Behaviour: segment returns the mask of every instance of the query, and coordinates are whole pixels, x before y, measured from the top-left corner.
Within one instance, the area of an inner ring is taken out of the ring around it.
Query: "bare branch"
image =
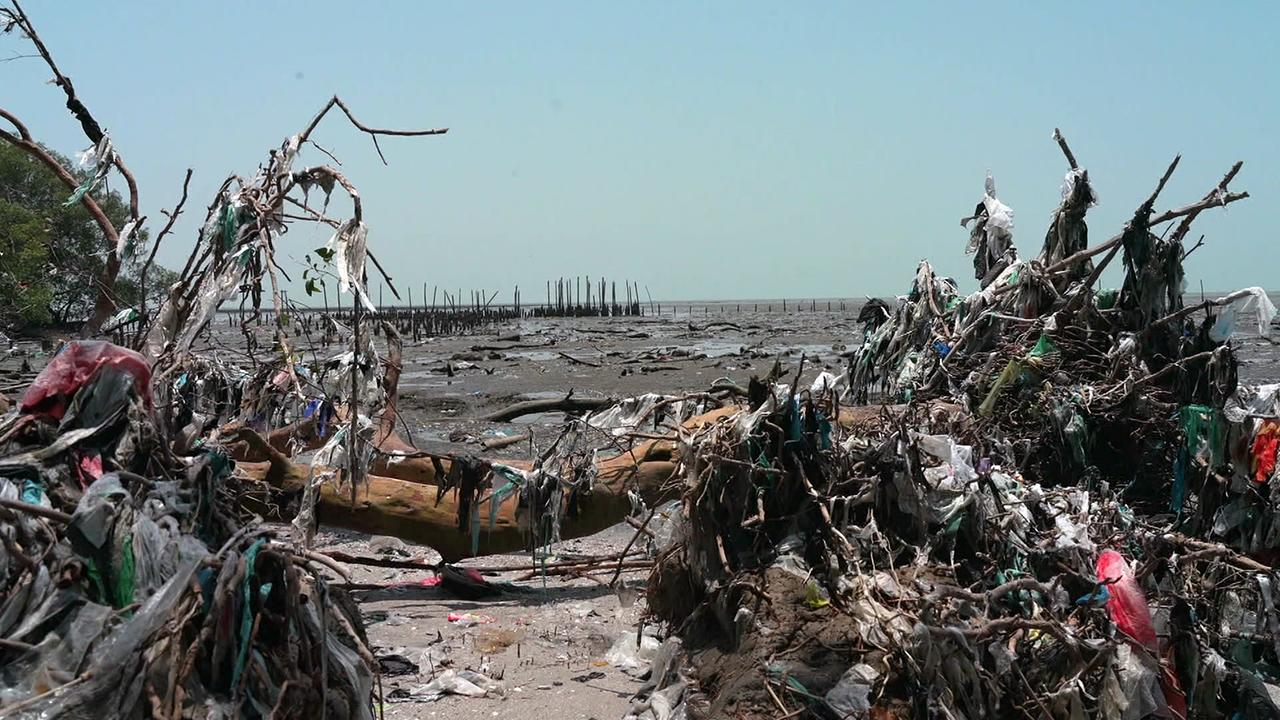
[[[335,94],[312,120],[299,136],[300,144],[309,140],[310,135],[329,110],[336,106],[342,111],[356,128],[370,135],[380,158],[386,166],[387,162],[376,138],[380,135],[411,137],[444,134],[448,132],[448,128],[427,129],[419,130],[407,130],[376,128],[372,128],[359,121],[341,99]]]
[[[313,140],[309,140],[310,144],[327,156],[337,165],[341,167],[342,165],[341,161],[331,152]]]
[[[1177,154],[1162,176],[1157,186],[1153,192],[1144,203],[1142,207],[1152,208],[1155,201],[1164,188],[1173,173],[1180,162],[1181,155]]]
[[[1199,213],[1206,209],[1218,206],[1223,206],[1230,202],[1248,197],[1248,193],[1227,193],[1227,186],[1240,170],[1242,166],[1242,161],[1237,161],[1214,189],[1208,192],[1200,201],[1174,211],[1169,211],[1154,219],[1151,224],[1158,224],[1182,215],[1183,219],[1174,232],[1171,242],[1180,242],[1188,232],[1191,224]]]
[[[67,188],[74,191],[79,185],[79,180],[41,145],[32,139],[26,127],[10,112],[0,108],[0,116],[13,125],[18,132],[17,136],[7,131],[0,130],[0,139],[22,150],[40,162],[52,171]],[[109,247],[114,249],[118,240],[118,232],[108,217],[91,195],[86,193],[80,201],[103,233]]]
[[[1059,129],[1054,128],[1053,138],[1058,144],[1065,156],[1072,170],[1078,169],[1078,164],[1064,137]]]
[[[1181,259],[1185,261],[1187,257],[1200,247],[1204,245],[1205,236],[1203,233],[1193,246],[1182,253]]]
[[[1193,218],[1205,209],[1223,206],[1250,197],[1248,192],[1226,192],[1226,186],[1239,170],[1242,163],[1237,162],[1218,185],[1201,200],[1186,206],[1167,211],[1151,219],[1147,224],[1152,226],[1183,217]],[[1119,244],[1124,236],[1124,231],[1101,244],[1078,252],[1046,268],[1047,272],[1057,272],[1083,260],[1106,251]],[[1180,160],[1178,155],[1166,171],[1155,191],[1139,209],[1138,213],[1151,206]]]
[[[182,213],[183,208],[188,198],[189,184],[193,173],[192,169],[188,168],[184,180],[180,199],[171,212],[164,212],[168,220],[154,240],[148,257],[140,272],[139,290],[141,294],[139,314],[140,320],[134,344],[139,344],[144,336],[143,330],[147,325],[147,299],[148,295],[147,284],[148,273],[153,263],[162,240],[171,230],[177,219]]]
[[[37,32],[18,0],[10,0],[11,7],[3,9],[3,15],[28,38],[53,74],[53,83],[62,90],[66,98],[66,107],[79,123],[87,138],[95,145],[101,142],[105,134],[100,125],[76,94],[72,81],[61,71],[48,48]],[[115,309],[115,303],[110,294],[120,268],[120,259],[115,251],[119,234],[113,229],[108,233],[104,227],[108,249],[108,253],[101,276],[97,279],[98,293],[93,312],[81,330],[81,336],[94,335]],[[130,218],[139,227],[143,219],[140,214],[138,188],[135,178],[118,153],[113,151],[104,161],[109,161],[124,178],[129,189]],[[30,136],[25,133],[25,128],[18,126],[25,139],[30,143]]]
[[[30,40],[53,74],[53,83],[63,91],[66,97],[66,107],[80,123],[83,131],[90,141],[96,144],[102,140],[104,133],[100,125],[79,99],[70,78],[63,74],[54,60],[51,53],[37,32],[23,9],[17,0],[11,0],[12,10],[8,12],[25,36]]]
[[[13,125],[22,141],[33,142],[31,135],[25,125],[15,116],[2,108],[0,108],[0,116]]]
[[[391,276],[388,274],[372,252],[366,250],[367,256],[371,260],[386,282],[388,286],[397,300],[402,299],[395,287]]]
[[[301,220],[312,221],[323,224],[336,229],[342,225],[341,221],[335,219],[327,216],[315,210],[306,204],[291,197],[285,196],[284,201],[308,213],[306,217],[285,215],[285,217],[296,217]]]

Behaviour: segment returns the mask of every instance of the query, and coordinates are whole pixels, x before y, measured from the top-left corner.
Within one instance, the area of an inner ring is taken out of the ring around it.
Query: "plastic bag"
[[[868,718],[871,707],[870,700],[870,691],[881,674],[869,665],[858,663],[849,668],[825,696],[828,705],[842,718]]]
[[[1270,326],[1278,311],[1262,287],[1247,287],[1215,300],[1226,305],[1210,330],[1209,336],[1213,341],[1221,343],[1230,338],[1234,331],[1237,314],[1255,309],[1256,333],[1263,338],[1270,337]]]
[[[1109,582],[1107,608],[1113,621],[1120,630],[1138,643],[1152,651],[1156,650],[1157,638],[1146,598],[1128,563],[1121,554],[1113,550],[1106,550],[1099,557],[1096,568],[1098,582]]]
[[[656,638],[648,635],[643,635],[637,645],[637,633],[630,631],[625,631],[607,652],[605,658],[612,666],[628,669],[644,669],[649,667],[650,663],[656,656],[661,644]]]
[[[388,698],[393,701],[433,702],[445,695],[457,695],[467,697],[482,697],[502,694],[502,687],[500,683],[482,674],[468,670],[456,671],[451,668],[439,673],[431,682],[411,688],[406,695]]]
[[[465,613],[455,613],[451,612],[446,616],[449,622],[464,628],[471,627],[478,624],[487,624],[495,622],[495,618],[485,615],[467,612]]]
[[[810,389],[811,394],[818,396],[822,396],[829,392],[838,392],[846,383],[847,375],[843,374],[837,376],[830,372],[823,370],[813,382]]]
[[[147,402],[149,408],[152,402],[150,387],[151,371],[148,361],[138,353],[105,341],[73,341],[63,348],[36,378],[24,394],[19,405],[20,413],[43,415],[60,421],[71,398],[104,367],[111,367],[126,373],[132,378],[134,391]]]

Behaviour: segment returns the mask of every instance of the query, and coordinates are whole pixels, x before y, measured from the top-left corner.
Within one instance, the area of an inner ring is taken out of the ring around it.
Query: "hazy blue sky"
[[[1237,158],[1247,163],[1234,185],[1254,197],[1198,221],[1209,242],[1188,264],[1188,284],[1216,289],[1256,284],[1280,288],[1276,210],[1280,189],[1280,3],[659,3],[53,2],[27,1],[25,7],[60,63],[138,176],[153,231],[178,194],[184,169],[195,168],[189,214],[160,256],[173,265],[184,258],[211,195],[226,174],[251,174],[270,149],[294,132],[336,91],[372,126],[449,126],[447,136],[382,142],[391,166],[383,168],[367,138],[332,116],[313,137],[337,154],[365,197],[371,245],[404,284],[501,289],[505,299],[516,282],[536,300],[547,278],[569,273],[637,279],[658,297],[705,298],[886,294],[904,290],[922,257],[973,287],[960,219],[979,201],[986,171],[993,171],[1001,198],[1016,211],[1015,240],[1025,258],[1038,251],[1067,166],[1050,134],[1059,125],[1094,181],[1101,203],[1088,216],[1095,241],[1115,234],[1176,152],[1185,156],[1157,209],[1197,200]],[[42,140],[67,154],[86,144],[37,60],[0,62],[0,105],[17,113]],[[328,234],[298,231],[283,246],[296,259]],[[0,58],[29,50],[17,37],[0,35]]]

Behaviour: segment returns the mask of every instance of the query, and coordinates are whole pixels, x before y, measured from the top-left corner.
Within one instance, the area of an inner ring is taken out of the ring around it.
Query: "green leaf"
[[[316,254],[326,262],[330,262],[334,256],[335,251],[328,248],[322,247],[315,250]]]

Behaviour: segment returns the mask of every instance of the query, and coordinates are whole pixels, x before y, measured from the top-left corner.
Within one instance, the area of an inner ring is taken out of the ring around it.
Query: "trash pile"
[[[44,369],[0,427],[0,621],[0,713],[7,717],[266,717],[288,707],[328,707],[329,717],[372,718],[373,667],[358,614],[339,592],[330,590],[319,574],[317,558],[248,519],[228,458],[212,448],[179,458],[171,452],[156,418],[150,364],[139,354],[103,341],[70,342]]]
[[[1089,249],[1084,215],[1096,198],[1061,135],[1055,135],[1071,163],[1061,202],[1039,258],[1020,261],[1012,244],[1013,213],[997,199],[991,181],[969,227],[979,291],[966,296],[922,262],[907,296],[863,311],[866,340],[850,361],[847,383],[779,384],[747,410],[681,436],[685,507],[672,544],[657,560],[648,589],[651,613],[682,646],[683,664],[633,700],[633,717],[839,717],[1263,718],[1280,716],[1280,602],[1273,562],[1280,545],[1280,480],[1280,385],[1239,387],[1231,336],[1240,317],[1253,310],[1257,332],[1267,334],[1276,310],[1256,287],[1192,305],[1183,304],[1183,241],[1196,214],[1247,196],[1226,189],[1239,164],[1197,204],[1154,215],[1153,205],[1177,160],[1119,236]],[[1102,271],[1119,253],[1125,276],[1119,291],[1094,290]],[[878,409],[847,406],[870,399],[884,402]]]
[[[372,448],[369,428],[388,400],[382,386],[389,373],[360,317],[374,310],[366,291],[369,250],[359,191],[343,173],[329,165],[297,165],[317,126],[335,108],[381,152],[378,135],[426,136],[447,130],[382,130],[363,125],[337,95],[298,133],[288,136],[249,177],[231,175],[220,185],[182,270],[156,307],[116,308],[110,289],[122,263],[132,262],[143,279],[186,202],[189,178],[147,254],[135,179],[58,67],[23,10],[15,4],[0,8],[8,29],[27,39],[46,63],[100,159],[96,174],[66,201],[96,209],[95,188],[110,172],[122,175],[129,189],[131,220],[119,230],[103,219],[100,230],[111,244],[97,303],[81,334],[94,337],[114,312],[109,328],[120,344],[85,340],[64,345],[0,422],[0,717],[223,718],[307,717],[372,719],[378,668],[354,604],[321,574],[349,579],[339,563],[305,548],[314,527],[315,486],[335,476],[353,492],[364,481]],[[288,229],[300,221],[330,227],[334,234],[327,245],[306,256],[309,293],[330,279],[351,299],[350,324],[330,328],[349,352],[309,366],[303,359],[316,350],[289,317],[298,308],[284,299],[276,253]],[[271,439],[317,447],[327,441],[327,475],[305,479],[295,532],[278,533],[257,521],[280,498],[265,484],[234,470],[229,451],[238,435],[217,432],[234,421],[242,428],[289,428]],[[244,347],[221,348],[208,331],[219,308],[238,299]],[[266,297],[274,323],[269,349],[260,347],[254,330]],[[329,202],[335,189],[346,196],[350,218],[333,219]],[[12,142],[37,157],[48,157],[17,120],[23,138]]]

